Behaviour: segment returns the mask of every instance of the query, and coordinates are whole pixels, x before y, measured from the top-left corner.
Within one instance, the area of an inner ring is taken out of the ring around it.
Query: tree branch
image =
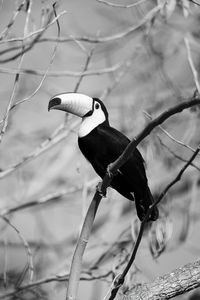
[[[176,296],[183,294],[200,286],[200,260],[192,263],[187,264],[184,266],[174,270],[173,272],[164,275],[157,278],[152,282],[143,284],[132,288],[126,295],[126,300],[165,300],[170,299]]]
[[[130,8],[138,5],[142,3],[148,1],[146,0],[140,0],[134,3],[128,4],[124,5],[126,4],[118,4],[103,0],[97,0],[97,2],[102,3],[109,6],[117,8]]]
[[[165,111],[156,118],[151,121],[133,140],[131,143],[129,143],[125,150],[117,160],[113,163],[109,165],[109,172],[115,174],[117,171],[128,159],[141,141],[150,134],[153,129],[161,124],[165,121],[171,116],[181,112],[186,109],[196,105],[200,105],[200,99],[198,98],[193,98],[187,101],[182,102],[177,105],[170,108]],[[109,174],[105,175],[109,177]]]
[[[176,138],[170,133],[166,130],[160,125],[157,127],[170,139],[179,145],[185,147],[187,149],[192,150],[190,151],[195,152],[195,149],[181,141]],[[148,112],[144,111],[145,116],[147,116],[151,121],[152,119],[152,117]],[[195,99],[195,96],[194,97]]]
[[[44,140],[41,144],[28,154],[21,159],[21,160],[16,163],[11,165],[7,169],[0,171],[0,180],[15,171],[20,167],[32,160],[36,158],[65,139],[69,134],[79,123],[80,122],[76,120],[73,124],[70,125],[69,129],[64,131],[64,125],[62,124],[57,128],[54,131],[49,137]]]
[[[100,69],[91,70],[81,71],[70,71],[72,70],[66,71],[68,70],[62,71],[54,71],[48,72],[47,76],[50,77],[63,77],[68,76],[73,77],[92,76],[104,75],[105,74],[114,72],[118,70],[122,67],[124,63],[122,62],[123,63],[118,63],[113,65],[113,66]],[[46,73],[42,70],[24,69],[20,69],[19,72],[20,76],[22,74],[26,74],[38,76],[44,76],[45,74]],[[17,69],[13,68],[5,68],[1,67],[0,69],[0,73],[16,74],[18,71]]]

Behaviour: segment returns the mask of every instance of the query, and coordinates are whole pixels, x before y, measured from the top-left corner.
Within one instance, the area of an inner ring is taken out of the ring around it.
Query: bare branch
[[[74,92],[77,92],[81,83],[81,82],[83,79],[85,75],[84,72],[87,72],[89,64],[92,58],[94,51],[95,48],[94,48],[87,54],[86,63],[85,61],[85,66],[84,66],[82,74],[81,74],[79,79],[74,89]]]
[[[53,13],[52,11],[48,17],[47,24],[42,28],[34,32],[23,38],[18,39],[24,42],[25,39],[29,38],[29,40],[32,36],[36,35],[37,36],[33,38],[29,44],[24,44],[24,45],[23,49],[16,54],[8,58],[0,60],[0,63],[6,63],[10,61],[12,61],[19,57],[28,51],[30,51],[33,47],[36,44],[47,29],[50,26],[56,22],[59,18],[61,16],[67,12],[65,11],[64,11],[57,16],[51,21],[52,17]]]
[[[160,143],[163,147],[167,149],[167,151],[171,153],[171,156],[172,154],[175,158],[181,160],[179,161],[187,162],[188,160],[182,157],[176,153],[166,145],[158,135],[157,136],[157,137]],[[200,167],[199,167],[193,163],[191,161],[191,166],[195,168],[196,170],[200,171]]]
[[[7,36],[9,30],[13,25],[14,24],[17,17],[19,13],[22,9],[26,1],[27,0],[25,0],[20,4],[19,4],[15,11],[14,11],[10,21],[9,22],[5,28],[1,33],[0,36],[0,40],[1,40],[6,37],[6,34]]]
[[[26,163],[36,158],[66,138],[71,131],[72,130],[79,124],[79,121],[77,121],[73,123],[69,129],[64,131],[64,126],[63,124],[57,128],[56,129],[52,134],[51,136],[46,139],[35,149],[26,156],[20,161],[15,164],[12,165],[5,170],[1,171],[0,174],[0,179],[1,179],[15,171],[20,167]]]
[[[47,22],[47,23],[44,27],[37,30],[24,37],[21,37],[9,39],[2,41],[0,41],[0,44],[13,42],[25,42],[26,39],[30,39],[31,38],[35,35],[41,34],[42,33],[52,25],[62,16],[68,12],[65,11],[63,11],[57,15],[52,21],[50,21],[52,17],[52,16],[54,13],[55,12],[51,12],[51,16],[48,18],[49,22]],[[57,41],[57,38],[56,39]]]
[[[32,252],[28,243],[26,240],[17,228],[11,223],[7,217],[3,216],[1,216],[2,219],[11,227],[12,227],[17,234],[21,240],[24,246],[27,253],[28,263],[30,275],[30,282],[34,281],[33,280],[34,270],[33,261],[33,257]]]
[[[3,119],[3,123],[2,128],[0,134],[0,144],[2,141],[2,139],[4,135],[7,128],[8,124],[9,113],[11,109],[13,100],[14,100],[16,90],[18,86],[19,78],[19,71],[21,68],[23,61],[25,52],[23,52],[24,46],[22,43],[22,52],[20,60],[18,67],[18,71],[15,76],[14,84],[11,96],[8,102],[7,108]],[[25,36],[27,32],[27,28],[30,14],[28,13],[26,17],[24,29],[24,36]],[[21,6],[20,10],[22,8]],[[24,3],[23,4],[24,6]]]
[[[132,65],[132,61],[133,60],[129,59],[124,63],[123,69],[118,72],[114,79],[113,83],[107,88],[106,88],[104,92],[102,93],[100,98],[103,100],[111,93],[114,88],[118,85],[120,81],[125,75],[128,71]]]
[[[125,296],[127,300],[141,300],[139,299],[148,300],[164,300],[173,298],[176,296],[183,294],[200,286],[200,260],[192,263],[187,264],[184,266],[174,270],[173,272],[164,275],[157,278],[152,282],[141,284],[143,285],[134,286]]]
[[[193,152],[195,152],[195,149],[181,141],[176,138],[172,135],[166,130],[161,126],[159,124],[158,128],[169,138],[176,143],[186,148],[187,149],[188,149]],[[146,116],[152,120],[152,116],[149,113],[145,112],[144,112]],[[198,155],[200,155],[199,153]]]
[[[10,111],[18,105],[19,105],[30,100],[40,89],[48,73],[50,68],[52,65],[57,51],[58,45],[58,43],[57,42],[53,50],[51,57],[50,56],[50,61],[46,70],[39,84],[32,94],[25,98],[15,102],[10,108]],[[60,35],[60,28],[59,23],[57,18],[58,34],[58,38]],[[31,5],[29,5],[29,9],[28,11],[30,15],[30,9]],[[2,120],[1,119],[0,124],[4,121]]]
[[[5,114],[2,121],[3,124],[0,132],[0,142],[1,144],[4,135],[6,131],[8,124],[9,113],[12,105],[12,103],[14,99],[16,90],[18,85],[19,79],[19,73],[17,73],[15,77],[12,93],[8,102],[8,103]],[[23,55],[20,60],[19,67],[20,70],[22,63],[23,59]]]
[[[7,286],[7,272],[8,262],[7,247],[7,239],[5,236],[4,241],[4,265],[3,278],[3,282],[5,289]]]
[[[123,63],[118,63],[110,67],[100,69],[81,71],[56,71],[48,72],[47,76],[50,77],[63,77],[68,76],[73,77],[88,76],[92,76],[103,75],[107,73],[111,73],[116,71],[122,67],[124,63],[122,62]],[[40,70],[25,69],[21,69],[19,72],[19,74],[27,74],[39,76],[44,76],[44,71]],[[13,68],[5,68],[1,67],[0,69],[0,73],[3,73],[16,74],[17,70]]]
[[[66,282],[67,279],[68,281],[69,275],[68,273],[67,273],[63,275],[59,275],[59,274],[43,278],[25,285],[23,285],[18,288],[7,292],[2,294],[0,294],[0,299],[5,299],[12,296],[16,296],[16,295],[32,288],[35,287],[52,282]],[[82,281],[93,281],[103,279],[108,277],[112,272],[110,271],[105,272],[98,275],[93,274],[93,270],[92,269],[88,271],[83,271],[81,276],[80,279]]]
[[[200,89],[199,76],[194,64],[192,57],[191,49],[189,41],[187,37],[185,37],[184,40],[187,52],[188,60],[193,76],[196,87],[199,94],[200,94]]]
[[[195,2],[197,1],[191,0],[190,0],[191,2],[199,6],[200,6],[200,3]]]
[[[43,196],[38,199],[23,203],[17,205],[13,207],[7,209],[3,209],[0,213],[0,215],[1,217],[6,216],[13,213],[29,208],[46,204],[49,204],[56,201],[56,203],[60,200],[61,200],[66,196],[72,194],[81,190],[82,188],[82,186],[76,186],[78,187],[74,187],[67,189],[63,189],[59,191],[49,193]]]
[[[110,165],[109,170],[111,173],[115,174],[116,171],[117,173],[117,169],[119,169],[130,156],[137,146],[144,138],[150,134],[153,129],[161,124],[173,115],[181,112],[186,109],[200,104],[200,99],[194,98],[190,99],[192,100],[182,102],[177,105],[172,107],[165,111],[156,118],[151,121],[143,130],[140,134],[138,134],[134,140],[130,143],[129,144],[123,153],[114,163]],[[107,176],[109,176],[108,173]]]
[[[105,4],[112,7],[119,8],[130,8],[138,5],[147,1],[148,0],[140,0],[134,3],[125,5],[126,4],[121,4],[113,3],[108,1],[102,0],[96,0],[97,2]]]

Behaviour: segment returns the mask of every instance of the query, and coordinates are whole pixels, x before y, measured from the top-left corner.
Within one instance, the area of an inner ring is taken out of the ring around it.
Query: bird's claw
[[[102,189],[102,182],[99,182],[96,187],[96,189],[101,197],[105,198],[106,196],[106,192],[103,192]]]
[[[111,164],[113,163],[109,164],[107,168],[107,172],[110,178],[112,179],[114,175],[113,171],[111,171],[112,169],[113,164]]]

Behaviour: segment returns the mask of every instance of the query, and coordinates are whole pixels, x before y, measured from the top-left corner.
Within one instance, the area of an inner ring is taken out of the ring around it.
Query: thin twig
[[[195,2],[197,1],[191,0],[190,0],[191,2],[199,6],[200,6],[200,3]]]
[[[123,68],[118,72],[114,79],[113,83],[107,88],[105,90],[101,95],[100,97],[102,101],[103,100],[107,97],[108,97],[108,96],[117,85],[118,87],[118,85],[122,78],[124,78],[125,75],[128,71],[132,65],[132,59],[128,59],[124,64]]]
[[[84,68],[83,69],[82,73],[79,78],[79,80],[78,80],[74,89],[75,94],[77,92],[82,81],[85,75],[84,73],[87,72],[89,64],[92,58],[95,48],[92,48],[90,52],[87,55],[87,56]]]
[[[4,299],[10,297],[15,296],[22,292],[32,288],[35,287],[52,282],[65,282],[68,280],[69,276],[69,274],[67,273],[63,275],[59,275],[59,274],[43,278],[28,284],[24,285],[21,286],[15,289],[2,294],[0,294],[0,299]],[[93,281],[102,279],[106,278],[111,275],[112,271],[108,271],[102,274],[97,275],[93,274],[93,270],[91,269],[87,271],[83,271],[81,276],[80,279],[82,281]]]
[[[7,253],[8,255],[7,246],[8,242],[7,244],[7,239],[5,236],[4,241],[4,265],[3,270],[4,268],[3,275],[3,283],[5,288],[7,288],[7,275],[8,261],[8,257]]]
[[[126,4],[121,4],[113,3],[108,1],[102,0],[96,0],[97,2],[105,4],[112,7],[119,8],[130,8],[138,5],[142,3],[148,1],[146,0],[140,0],[136,2],[131,4],[128,4],[124,5]]]
[[[15,212],[30,208],[37,206],[49,204],[56,201],[56,203],[64,197],[70,194],[72,194],[81,190],[82,188],[82,186],[76,186],[78,187],[74,187],[67,189],[63,189],[59,191],[49,193],[35,200],[29,201],[30,202],[21,203],[15,206],[10,208],[4,209],[0,212],[0,216],[6,216]]]
[[[195,152],[195,149],[181,141],[176,138],[161,126],[159,124],[158,128],[168,137],[173,141],[178,144],[193,152]],[[145,110],[144,113],[148,118],[152,120],[152,116],[148,113]],[[198,155],[200,155],[199,153]]]
[[[18,105],[28,101],[39,91],[46,78],[51,66],[52,66],[53,62],[55,58],[58,46],[58,42],[57,42],[54,47],[52,54],[51,53],[50,61],[46,70],[38,86],[34,91],[32,94],[25,98],[16,102],[11,106],[11,110],[17,106]],[[60,36],[60,30],[59,19],[57,19],[56,22],[58,30],[58,39]],[[55,16],[57,17],[56,13]],[[0,123],[1,125],[1,120]],[[30,8],[30,5],[29,6]]]
[[[19,4],[15,11],[14,11],[12,16],[9,22],[5,28],[1,33],[0,36],[0,40],[1,40],[6,37],[6,36],[8,33],[8,32],[15,22],[16,19],[18,15],[22,9],[26,1],[27,0],[25,0],[20,4]]]
[[[52,71],[47,74],[48,77],[63,77],[67,76],[71,77],[90,76],[94,76],[103,75],[109,73],[115,72],[116,71],[122,67],[124,63],[123,62],[121,63],[117,63],[110,67],[102,68],[93,70],[79,71],[70,71],[72,70],[66,71]],[[21,69],[19,72],[20,75],[23,74],[40,76],[44,76],[44,71],[40,70],[25,69]],[[0,73],[3,73],[16,74],[17,70],[13,68],[5,68],[1,67],[0,69]]]
[[[21,240],[24,246],[27,253],[28,263],[30,275],[30,284],[33,280],[34,270],[33,261],[33,257],[32,252],[28,243],[24,237],[16,227],[17,226],[15,226],[11,223],[7,217],[3,216],[0,217],[8,224],[8,225],[14,229]]]
[[[0,142],[1,144],[4,135],[6,131],[8,124],[9,113],[15,96],[16,90],[18,86],[19,78],[19,74],[18,72],[15,76],[14,84],[13,87],[11,96],[8,102],[8,103],[5,114],[2,121],[3,124],[0,133]],[[24,54],[23,54],[20,60],[19,65],[19,70],[20,70],[23,60]]]
[[[188,61],[193,75],[194,81],[198,92],[200,95],[200,89],[199,76],[194,64],[192,57],[191,49],[189,41],[187,37],[185,37],[184,40],[187,52]]]
[[[52,16],[54,13],[53,11],[51,15],[49,18],[49,22],[47,22],[45,26],[33,32],[32,32],[28,35],[24,37],[13,38],[2,41],[0,41],[0,44],[13,42],[26,42],[24,41],[31,38],[35,35],[37,35],[42,33],[52,25],[62,16],[68,12],[64,10],[65,11],[63,11],[56,16],[52,21],[50,21]],[[57,41],[57,38],[56,39]]]
[[[17,87],[18,87],[19,79],[19,71],[21,68],[23,61],[25,53],[24,51],[23,53],[24,46],[22,42],[22,49],[20,61],[18,67],[18,72],[16,73],[13,88],[12,93],[10,98],[8,102],[7,108],[5,114],[3,118],[3,123],[2,128],[0,134],[0,144],[2,141],[2,139],[6,131],[8,125],[8,121],[10,110],[12,106],[12,103],[14,99]],[[24,36],[26,36],[28,23],[29,21],[30,14],[28,13],[25,20],[24,32]]]
[[[36,37],[34,37],[28,45],[25,44],[23,49],[16,54],[5,59],[0,60],[0,63],[6,63],[14,60],[28,51],[30,51],[33,47],[36,44],[47,29],[50,26],[56,22],[60,17],[61,16],[67,12],[65,11],[63,11],[56,17],[51,21],[50,21],[54,12],[51,12],[49,16],[47,21],[47,25],[46,25],[42,28],[31,34],[22,39],[21,39],[23,43],[24,39],[30,38],[30,37],[35,35],[36,34],[37,34]]]
[[[27,155],[24,157],[18,162],[12,165],[6,169],[0,172],[0,179],[1,179],[7,176],[18,169],[18,168],[22,166],[26,163],[36,158],[45,152],[59,143],[67,137],[72,130],[74,130],[79,123],[79,121],[75,121],[70,127],[69,129],[64,131],[64,126],[63,124],[57,128],[56,129],[52,134],[51,136],[50,136],[46,139],[35,149]]]
[[[167,151],[171,153],[171,155],[175,156],[173,157],[175,158],[181,160],[179,161],[187,162],[188,160],[182,157],[176,153],[162,141],[162,140],[157,134],[156,136],[158,139],[161,145],[166,149],[167,149]],[[200,167],[199,167],[193,163],[191,163],[191,166],[195,168],[196,170],[200,171]]]

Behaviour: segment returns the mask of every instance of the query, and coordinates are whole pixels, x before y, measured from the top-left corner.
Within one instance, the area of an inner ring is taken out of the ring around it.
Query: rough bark
[[[170,299],[176,296],[183,294],[200,286],[200,259],[197,262],[191,263],[179,268],[168,274],[166,274],[157,278],[152,282],[143,284],[132,288],[128,293],[119,298],[129,300],[163,300]]]

